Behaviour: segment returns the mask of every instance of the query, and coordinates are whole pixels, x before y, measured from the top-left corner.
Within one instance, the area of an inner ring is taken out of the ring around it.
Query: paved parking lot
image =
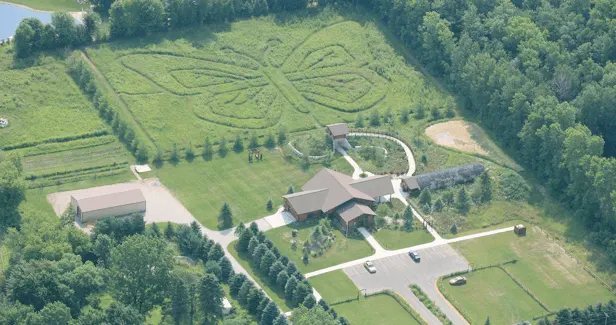
[[[436,304],[448,317],[455,325],[461,325],[468,324],[446,300],[438,292],[435,282],[440,277],[454,272],[466,270],[470,267],[464,258],[448,245],[442,245],[419,250],[421,257],[421,262],[415,262],[405,253],[372,261],[378,271],[374,274],[368,273],[362,264],[346,268],[343,270],[360,289],[365,289],[369,293],[376,292],[386,289],[392,290],[403,296],[416,311],[430,324],[441,324],[413,294],[409,287],[410,284],[417,284]]]

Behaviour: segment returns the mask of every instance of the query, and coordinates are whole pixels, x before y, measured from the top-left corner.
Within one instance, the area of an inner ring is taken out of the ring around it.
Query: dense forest
[[[557,197],[561,198],[592,231],[590,241],[607,249],[612,261],[616,262],[616,158],[616,133],[613,128],[616,123],[616,65],[612,62],[616,57],[615,34],[616,2],[612,0],[553,0],[441,1],[365,0],[361,3],[375,11],[434,75],[438,76],[464,103],[465,108],[480,119],[486,127],[494,131],[499,141],[516,153],[518,157]]]

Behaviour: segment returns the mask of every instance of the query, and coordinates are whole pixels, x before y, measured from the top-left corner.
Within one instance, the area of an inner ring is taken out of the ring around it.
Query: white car
[[[374,265],[371,261],[366,261],[364,264],[364,266],[370,274],[371,273],[376,273],[377,270],[376,269]]]

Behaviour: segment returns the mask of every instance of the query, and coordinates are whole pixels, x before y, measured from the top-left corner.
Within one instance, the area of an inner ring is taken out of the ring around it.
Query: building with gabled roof
[[[299,222],[312,217],[337,215],[346,227],[360,220],[363,215],[371,222],[375,214],[370,205],[380,201],[382,197],[393,194],[394,190],[388,175],[373,176],[356,180],[351,177],[329,169],[323,168],[302,187],[302,192],[284,195],[285,205],[285,210],[291,212]]]
[[[93,196],[89,196],[71,195],[71,204],[75,210],[77,219],[81,222],[96,220],[107,217],[111,217],[128,215],[134,213],[142,213],[146,211],[146,201],[141,189],[132,189],[132,190],[117,192],[103,195]]]
[[[401,178],[401,186],[404,191],[409,192],[416,190],[421,190],[426,188],[433,190],[445,188],[460,184],[471,182],[485,171],[485,167],[480,163],[471,163],[450,168],[413,176],[406,176]]]

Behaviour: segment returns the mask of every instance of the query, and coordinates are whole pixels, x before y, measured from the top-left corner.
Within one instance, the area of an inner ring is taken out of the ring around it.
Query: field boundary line
[[[111,92],[113,97],[121,104],[121,110],[125,113],[123,114],[127,116],[131,119],[131,123],[147,138],[150,143],[151,148],[158,149],[158,148],[150,134],[148,133],[134,116],[128,107],[126,103],[118,94],[113,88],[104,74],[98,69],[94,63],[89,57],[86,52],[82,50],[80,53],[83,60],[90,66],[94,73],[98,78],[102,80],[103,87],[107,88],[107,91]]]

